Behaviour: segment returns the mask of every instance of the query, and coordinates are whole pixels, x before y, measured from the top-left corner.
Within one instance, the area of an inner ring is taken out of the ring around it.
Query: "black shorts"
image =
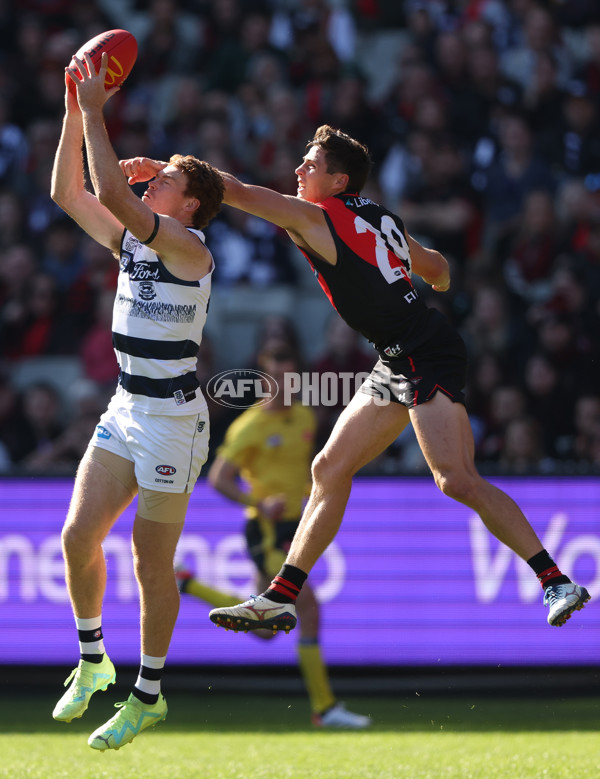
[[[467,362],[466,346],[457,332],[450,332],[442,340],[433,342],[417,349],[410,355],[391,358],[380,352],[380,358],[370,375],[359,389],[359,392],[387,401],[395,402],[410,408],[429,401],[439,390],[454,402],[465,403],[463,390],[466,382]]]
[[[256,519],[251,519],[246,521],[245,534],[248,553],[259,571],[268,576],[276,576],[284,562],[300,520],[285,520],[273,523]]]

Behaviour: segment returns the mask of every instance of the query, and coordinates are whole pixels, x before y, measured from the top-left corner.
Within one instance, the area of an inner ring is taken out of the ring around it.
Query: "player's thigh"
[[[354,473],[375,458],[394,442],[410,421],[408,411],[403,405],[392,401],[385,403],[371,396],[358,392],[339,417],[328,440],[317,459],[325,458],[330,465],[334,463],[340,471]]]
[[[111,452],[93,447],[89,447],[79,464],[64,531],[72,535],[86,536],[91,540],[102,540],[107,534],[116,520],[132,501],[136,492],[133,462]]]
[[[410,416],[417,439],[424,456],[434,475],[453,471],[474,472],[474,441],[466,409],[462,403],[455,403],[440,391],[431,400],[410,410]]]

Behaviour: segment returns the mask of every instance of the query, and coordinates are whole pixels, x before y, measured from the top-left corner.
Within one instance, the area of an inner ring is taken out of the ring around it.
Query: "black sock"
[[[159,696],[158,694],[154,695],[145,692],[140,690],[135,686],[132,692],[134,696],[144,703],[150,705],[157,703]]]
[[[133,695],[145,704],[156,704],[159,698],[160,684],[164,669],[164,666],[159,668],[152,668],[141,663],[137,680],[133,690]],[[145,686],[147,690],[140,689]]]
[[[528,564],[536,574],[541,585],[544,589],[548,586],[571,583],[570,579],[562,573],[546,550],[542,550],[527,561]]]
[[[274,578],[269,587],[262,595],[277,603],[295,603],[297,597],[303,585],[307,578],[308,574],[296,567],[285,563],[278,575]]]
[[[104,652],[92,651],[86,651],[86,649],[97,649],[99,642],[103,641],[102,627],[92,630],[78,630],[78,637],[80,649],[80,656],[82,660],[96,664],[100,664],[104,656]]]

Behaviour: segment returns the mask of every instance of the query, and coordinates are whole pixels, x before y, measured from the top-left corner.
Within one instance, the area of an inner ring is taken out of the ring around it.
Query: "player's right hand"
[[[286,499],[285,495],[271,495],[260,501],[257,507],[260,513],[267,518],[275,522],[282,518],[286,504]]]
[[[150,180],[155,177],[157,173],[167,167],[168,163],[163,161],[154,160],[146,157],[136,157],[120,161],[119,164],[122,171],[127,178],[130,185],[140,182],[145,182]]]

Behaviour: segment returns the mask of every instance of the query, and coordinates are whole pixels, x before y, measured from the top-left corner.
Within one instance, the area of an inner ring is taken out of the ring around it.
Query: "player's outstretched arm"
[[[225,182],[225,193],[224,202],[231,206],[265,219],[287,230],[298,230],[306,223],[310,223],[311,217],[318,215],[322,216],[321,209],[313,204],[293,196],[281,194],[273,190],[263,187],[244,183],[232,175],[221,171]]]
[[[450,275],[449,264],[443,255],[437,251],[424,247],[407,233],[407,239],[410,251],[413,272],[422,277],[427,284],[431,285],[434,291],[443,292],[447,291],[450,286]]]

